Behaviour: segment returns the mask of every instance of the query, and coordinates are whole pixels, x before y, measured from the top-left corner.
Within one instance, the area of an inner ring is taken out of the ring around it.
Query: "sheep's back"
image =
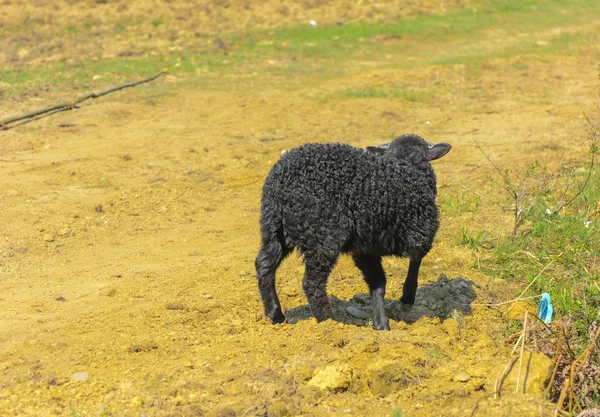
[[[437,216],[435,175],[430,164],[412,165],[393,159],[370,154],[365,151],[342,144],[309,144],[294,149],[282,157],[275,165],[268,176],[263,189],[263,205],[266,198],[282,209],[286,234],[293,245],[309,246],[323,239],[347,239],[348,250],[362,249],[370,251],[377,246],[382,253],[403,252],[408,246],[421,245],[430,246],[438,226]]]

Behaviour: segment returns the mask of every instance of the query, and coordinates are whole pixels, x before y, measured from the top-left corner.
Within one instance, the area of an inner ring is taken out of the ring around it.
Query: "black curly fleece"
[[[408,257],[418,261],[428,253],[439,225],[436,199],[436,178],[427,156],[428,144],[417,135],[406,135],[397,139],[379,155],[342,144],[307,144],[294,149],[282,157],[270,171],[263,188],[261,218],[261,230],[262,246],[256,261],[257,274],[266,312],[275,322],[284,321],[274,287],[274,272],[283,258],[294,248],[298,248],[304,256],[306,267],[304,285],[313,313],[319,320],[332,317],[324,289],[327,278],[341,252],[351,253],[370,286],[372,281],[386,281],[380,265],[380,256],[393,255]],[[318,305],[314,309],[311,296]]]

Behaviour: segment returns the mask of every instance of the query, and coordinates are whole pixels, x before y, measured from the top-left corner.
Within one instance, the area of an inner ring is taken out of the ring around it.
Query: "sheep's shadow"
[[[407,323],[413,323],[423,317],[438,317],[443,320],[449,317],[456,311],[466,315],[472,315],[471,304],[476,298],[475,290],[476,284],[461,277],[450,279],[442,273],[436,281],[419,287],[416,294],[415,304],[411,306],[405,305],[398,300],[385,300],[385,309],[390,319],[397,321],[403,321]],[[365,325],[369,324],[369,319],[358,318],[348,313],[348,307],[353,307],[371,316],[372,312],[370,294],[360,294],[355,296],[349,301],[341,300],[334,296],[330,297],[335,320],[346,324]],[[312,317],[309,306],[305,304],[285,312],[287,322],[293,324]]]

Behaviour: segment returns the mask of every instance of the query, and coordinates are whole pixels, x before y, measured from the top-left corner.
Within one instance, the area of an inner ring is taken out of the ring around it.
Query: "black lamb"
[[[303,288],[308,299],[311,311],[319,322],[333,317],[326,291],[327,280],[341,253],[350,253],[369,287],[373,308],[373,328],[380,330],[390,330],[389,321],[384,310],[386,279],[381,262],[382,256],[393,255],[411,258],[401,300],[405,304],[414,305],[421,260],[430,250],[439,225],[436,197],[436,177],[430,162],[443,156],[452,148],[446,143],[432,144],[412,133],[395,138],[391,143],[367,147],[367,151],[342,144],[307,144],[289,151],[272,168],[263,187],[260,224],[262,244],[255,262],[260,293],[266,314],[275,324],[285,321],[275,285],[275,273],[281,262],[296,247],[304,257],[305,269]]]

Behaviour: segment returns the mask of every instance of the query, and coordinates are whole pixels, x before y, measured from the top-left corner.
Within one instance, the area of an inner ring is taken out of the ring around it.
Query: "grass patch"
[[[464,190],[457,193],[445,193],[441,201],[440,207],[442,216],[456,216],[465,213],[475,213],[479,210],[481,197],[477,195],[473,195],[472,193],[467,194]]]
[[[339,96],[353,99],[376,98],[388,98],[401,99],[407,101],[418,102],[422,102],[431,97],[426,92],[415,90],[408,90],[397,88],[382,89],[376,88],[365,88],[363,89],[350,89],[338,90],[335,94]]]
[[[479,251],[481,249],[488,248],[490,247],[489,240],[492,231],[487,230],[483,230],[475,232],[472,231],[467,227],[462,226],[461,229],[461,234],[458,243],[462,246],[464,246],[475,251]]]
[[[476,64],[489,59],[522,55],[579,52],[576,46],[592,42],[598,35],[591,29],[562,33],[552,33],[551,28],[588,22],[595,16],[600,18],[600,10],[593,0],[569,1],[548,0],[544,2],[511,0],[499,2],[481,2],[441,15],[427,15],[402,18],[395,24],[369,23],[353,23],[340,26],[311,26],[305,25],[268,31],[222,34],[222,39],[228,46],[227,56],[220,52],[183,53],[165,47],[160,56],[147,55],[139,58],[109,59],[96,62],[88,60],[72,65],[61,63],[49,67],[12,71],[0,70],[0,78],[10,86],[5,89],[16,91],[42,84],[55,84],[60,86],[75,82],[85,82],[99,73],[107,80],[147,76],[167,66],[174,75],[187,75],[204,67],[217,74],[246,74],[253,71],[264,73],[265,69],[272,75],[290,76],[305,75],[325,75],[329,72],[339,73],[346,62],[377,62],[380,66],[405,68],[434,65]],[[409,101],[425,101],[430,97],[427,92],[396,88],[383,89],[369,88],[364,90],[341,90],[337,94],[351,98],[396,98]],[[85,25],[65,27],[63,34],[76,34],[83,39],[91,34],[92,27]],[[117,35],[132,26],[148,24],[148,22],[116,21],[113,35]],[[149,23],[155,28],[164,25],[164,19],[156,18]],[[270,60],[285,61],[273,69],[265,64]]]
[[[479,261],[478,266],[484,272],[490,275],[499,275],[504,278],[522,282],[523,288],[535,278],[543,267],[552,262],[552,264],[532,286],[529,295],[547,292],[552,296],[556,317],[571,316],[582,329],[587,329],[600,313],[600,171],[593,169],[587,187],[569,206],[556,213],[551,208],[557,206],[562,195],[561,189],[551,188],[546,190],[533,201],[533,205],[516,236],[506,235],[494,240],[493,247],[484,258]],[[464,229],[459,243],[474,250],[480,250],[484,232],[472,233],[468,229]],[[587,174],[585,170],[578,172],[580,184],[584,181]],[[588,335],[581,333],[583,340],[587,340]]]
[[[151,25],[155,28],[156,28],[164,24],[165,23],[163,19],[161,18],[156,18],[151,21]]]

